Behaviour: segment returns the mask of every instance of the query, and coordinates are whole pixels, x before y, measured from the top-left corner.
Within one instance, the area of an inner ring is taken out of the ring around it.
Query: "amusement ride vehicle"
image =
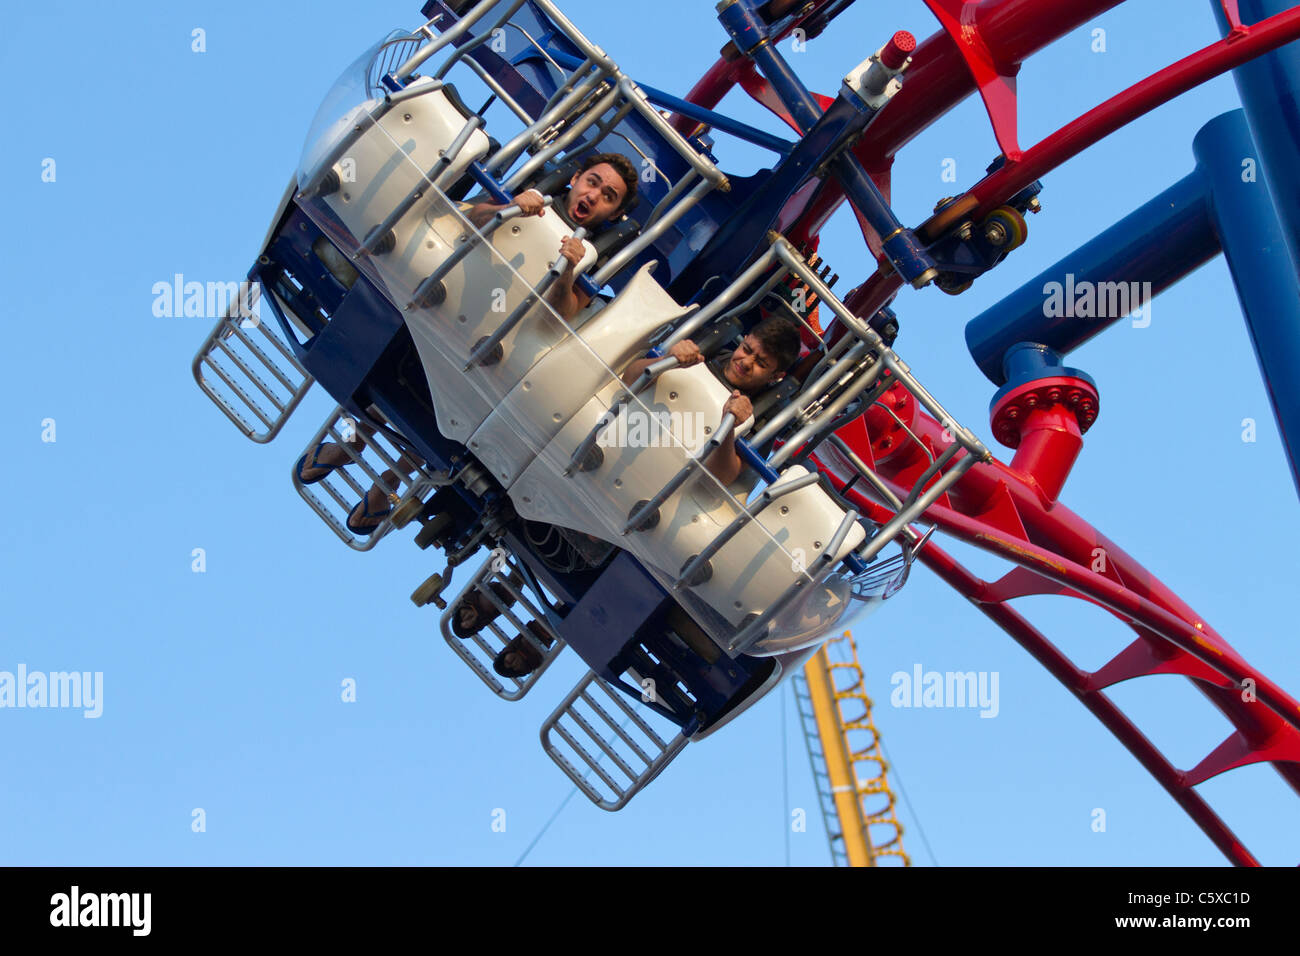
[[[1256,861],[1195,787],[1239,766],[1266,761],[1300,791],[1300,704],[1243,660],[1173,592],[1057,499],[1101,404],[1097,383],[1064,356],[1139,305],[1134,284],[1159,292],[1222,250],[1226,253],[1267,381],[1276,385],[1297,348],[1265,315],[1279,309],[1296,318],[1300,196],[1286,179],[1226,202],[1243,155],[1262,154],[1264,171],[1300,168],[1299,59],[1300,9],[1274,0],[1215,0],[1223,38],[1115,96],[1027,149],[1017,143],[1016,76],[1024,59],[1122,0],[925,0],[942,28],[925,42],[884,29],[832,97],[807,90],[779,47],[844,23],[853,0],[723,0],[715,13],[727,38],[718,59],[683,97],[636,83],[549,0],[429,1],[417,30],[393,32],[365,51],[328,92],[248,279],[263,308],[256,322],[245,299],[215,326],[193,362],[197,382],[249,439],[270,442],[316,382],[339,404],[294,464],[296,489],[346,546],[366,551],[393,531],[415,525],[417,546],[442,550],[446,564],[411,596],[439,608],[445,642],[498,697],[520,700],[567,648],[589,668],[541,727],[545,751],[598,807],[620,810],[689,743],[711,736],[809,664],[801,695],[816,710],[843,855],[859,863],[882,816],[863,810],[840,705],[855,692],[833,681],[821,648],[900,591],[918,560],[1009,633],[1112,732],[1234,864]],[[1094,309],[1043,307],[1043,275],[966,326],[971,356],[995,386],[990,433],[1015,455],[1004,464],[921,383],[893,347],[901,326],[895,298],[904,285],[959,296],[1028,240],[1026,215],[1040,211],[1040,177],[1125,124],[1198,84],[1234,69],[1246,110],[1217,118],[1196,141],[1197,170],[1048,272],[1098,290]],[[929,219],[906,226],[890,207],[890,167],[900,147],[973,91],[982,95],[1001,152],[971,189],[938,200]],[[1153,674],[1182,674],[1233,724],[1234,732],[1194,767],[1178,770],[1104,692],[1118,682]],[[1054,595],[1098,604],[1134,630],[1133,642],[1098,670],[1083,671],[1007,603],[1025,595]],[[798,328],[802,351],[786,376],[750,393],[752,414],[741,422],[728,410],[731,382],[714,369],[771,315]],[[877,267],[842,296],[818,246],[822,226],[847,202]],[[598,229],[576,192],[588,158],[619,154],[636,174],[635,198]],[[980,579],[938,546],[936,532],[976,546],[1016,566],[996,582]],[[780,136],[714,110],[738,86],[789,128]],[[747,176],[725,172],[728,137],[768,151],[771,165]],[[1300,423],[1300,403],[1281,387],[1270,392],[1284,434]],[[1282,237],[1266,254],[1236,255],[1260,229]],[[724,482],[711,463],[733,448],[741,474]],[[571,281],[579,294],[570,310],[555,293]],[[449,596],[453,569],[480,561]],[[688,341],[706,362],[672,354]]]

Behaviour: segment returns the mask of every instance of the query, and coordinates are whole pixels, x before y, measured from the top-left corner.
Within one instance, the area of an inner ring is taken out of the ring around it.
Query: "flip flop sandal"
[[[348,530],[357,536],[369,536],[382,524],[382,520],[393,512],[393,502],[387,499],[382,510],[371,512],[368,507],[368,492],[362,499],[349,513],[346,523]],[[353,521],[368,518],[382,519],[375,524],[367,527],[354,526]],[[359,508],[361,513],[357,514]]]
[[[494,669],[499,676],[510,678],[521,678],[527,676],[540,667],[543,661],[542,656],[523,635],[519,635],[509,642],[496,657],[493,662]],[[548,648],[555,642],[537,621],[529,621],[527,627],[530,633],[544,646]],[[514,654],[518,659],[517,663],[513,665],[506,659]]]
[[[302,456],[298,461],[296,467],[296,476],[301,483],[305,485],[313,484],[323,480],[339,466],[319,462],[320,451],[327,442],[323,440],[318,443],[313,451]],[[309,479],[302,477],[305,469],[326,469],[324,473]],[[307,462],[308,454],[311,454],[311,463]]]
[[[500,615],[501,611],[476,586],[462,599],[453,612],[451,623],[451,629],[458,638],[465,639],[477,633]],[[514,599],[502,582],[492,582],[491,588],[498,599],[508,607],[513,605]],[[466,627],[462,626],[460,622],[461,609],[467,606],[471,607],[476,611],[475,623]],[[524,582],[516,573],[512,573],[509,580],[518,589],[522,589]]]

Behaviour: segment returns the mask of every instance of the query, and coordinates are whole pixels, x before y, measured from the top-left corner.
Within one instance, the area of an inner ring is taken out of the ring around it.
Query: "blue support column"
[[[1128,314],[1105,314],[1119,292],[1108,286],[1101,290],[1107,301],[1099,308],[1097,288],[1100,283],[1125,283],[1123,299],[1133,306],[1133,289],[1155,295],[1217,255],[1220,249],[1211,221],[1207,185],[1200,171],[1194,172],[1022,286],[1017,291],[970,321],[965,329],[968,348],[983,373],[995,384],[1005,385],[1004,356],[1020,342],[1041,343],[1063,356]],[[1089,305],[1079,300],[1081,289],[1092,289]]]
[[[1258,157],[1243,111],[1235,111],[1213,119],[1197,135],[1192,146],[1199,166],[1211,185],[1213,199],[1211,213],[1233,279],[1298,491],[1300,484],[1296,453],[1300,448],[1300,392],[1295,371],[1300,367],[1300,286],[1279,220],[1264,181],[1246,176],[1242,160]]]
[[[915,235],[900,223],[892,208],[851,151],[845,150],[829,164],[849,199],[862,213],[880,237],[892,264],[899,274],[917,288],[929,283],[937,273],[937,267]],[[806,135],[826,119],[819,105],[784,58],[768,40],[767,29],[747,0],[731,0],[718,10],[718,17],[741,53],[751,58],[779,98],[802,133]],[[854,103],[854,117],[845,126],[839,137],[864,129],[876,113]],[[842,93],[826,115],[846,101]]]
[[[1193,140],[1196,171],[966,325],[967,344],[980,369],[998,386],[1007,383],[1004,360],[1010,350],[1022,343],[1039,343],[1063,356],[1124,316],[1077,309],[1075,289],[1090,289],[1094,304],[1102,300],[1102,283],[1149,283],[1153,295],[1198,267],[1221,249],[1225,254],[1297,486],[1300,491],[1296,451],[1300,451],[1300,389],[1293,385],[1300,362],[1300,282],[1268,187],[1246,161],[1260,158],[1242,110],[1225,113],[1206,124]]]
[[[1233,74],[1258,152],[1258,162],[1273,196],[1276,210],[1288,243],[1293,269],[1300,272],[1300,104],[1300,43],[1291,43],[1234,69]],[[1239,12],[1244,25],[1249,25],[1292,8],[1296,0],[1239,0]],[[1228,23],[1219,0],[1209,0],[1222,33],[1227,34]]]

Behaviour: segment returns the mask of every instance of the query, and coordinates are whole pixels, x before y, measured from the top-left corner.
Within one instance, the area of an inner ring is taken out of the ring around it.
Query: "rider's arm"
[[[518,204],[523,215],[544,215],[544,198],[540,192],[534,189],[529,189],[512,199],[510,203],[498,204],[484,202],[471,205],[466,211],[466,216],[476,228],[482,228],[501,210]]]

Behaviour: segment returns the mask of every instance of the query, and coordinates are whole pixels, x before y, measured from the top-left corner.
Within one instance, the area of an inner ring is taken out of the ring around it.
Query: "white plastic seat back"
[[[507,488],[588,400],[614,380],[610,370],[618,371],[647,350],[651,332],[683,317],[689,310],[680,306],[652,277],[653,262],[640,268],[623,290],[580,328],[544,355],[491,413],[467,443],[471,451]]]
[[[541,356],[569,335],[568,326],[557,317],[546,302],[535,302],[520,322],[501,340],[498,359],[492,364],[465,368],[476,345],[496,331],[528,297],[558,256],[561,240],[573,232],[550,210],[542,217],[517,217],[496,230],[489,243],[479,243],[441,279],[445,297],[439,304],[404,309],[405,318],[429,375],[441,429],[447,436],[464,443],[487,415],[471,417],[454,425],[443,417],[438,397],[445,396],[443,405],[459,401],[449,393],[470,389],[489,406],[496,406]],[[387,255],[378,264],[404,308],[414,299],[419,285],[447,259],[461,236],[472,234],[458,211],[444,208],[444,216],[426,216],[429,226],[423,244],[406,260],[390,261]],[[597,256],[590,243],[579,268],[586,268]],[[437,378],[447,363],[456,368],[455,376]],[[441,362],[429,355],[438,351]]]
[[[442,152],[449,147],[468,122],[441,89],[431,89],[400,102],[361,135],[333,167],[341,182],[338,190],[324,197],[324,202],[359,243],[418,187],[426,172],[436,167]],[[440,178],[446,185],[457,181],[472,161],[483,159],[491,148],[487,135],[480,129],[472,133],[467,143]],[[355,122],[370,123],[365,114],[379,102],[373,99],[359,106],[321,147],[337,141]],[[395,227],[399,250],[407,244],[420,221],[419,206]],[[432,86],[435,81],[426,77],[411,83],[411,91]]]
[[[674,423],[680,445],[635,420],[646,415],[637,404],[622,410],[602,441],[603,462],[598,468],[566,477],[562,474],[574,450],[605,413],[616,390],[612,386],[584,405],[516,481],[510,492],[517,511],[526,518],[561,525],[611,541],[630,551],[668,587],[691,558],[703,551],[741,512],[736,502],[703,470],[661,504],[655,527],[621,536],[621,528],[640,503],[659,493],[685,463],[686,455],[704,444],[718,423],[729,391],[703,366],[665,372],[643,398],[653,417]],[[711,559],[712,577],[688,590],[735,629],[751,615],[762,613],[802,576],[829,543],[846,512],[815,484],[787,495],[746,525]],[[841,559],[866,536],[860,525],[854,525],[835,557]],[[793,478],[807,473],[796,465],[781,476]],[[724,643],[731,634],[713,634]]]

